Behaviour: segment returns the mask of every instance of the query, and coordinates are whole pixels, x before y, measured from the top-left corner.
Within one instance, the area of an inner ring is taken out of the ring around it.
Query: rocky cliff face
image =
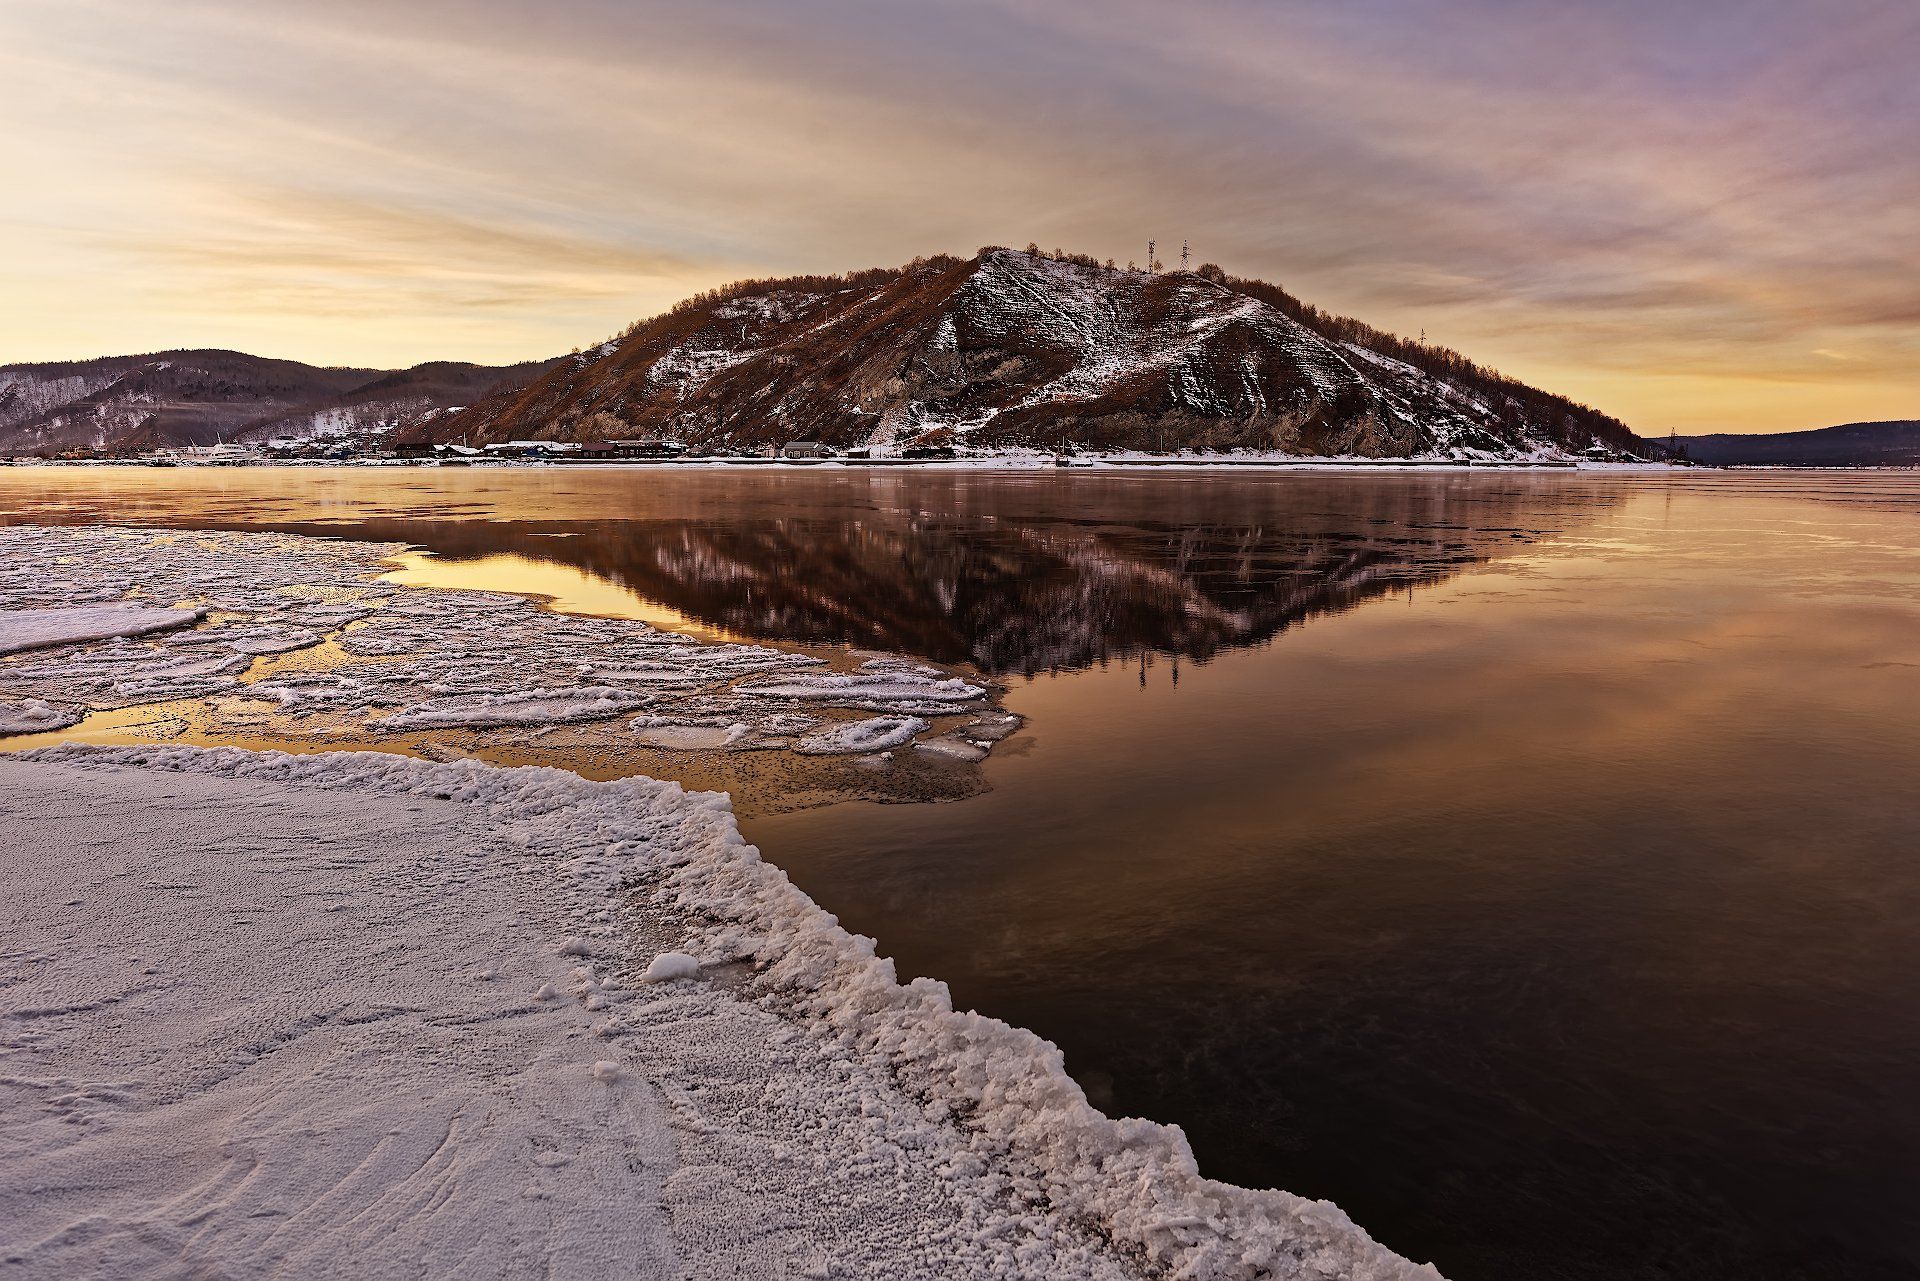
[[[1583,449],[1597,439],[1616,446],[1638,443],[1624,425],[1595,412],[1484,372],[1442,377],[1361,343],[1337,340],[1334,319],[1280,304],[1280,291],[1212,273],[1144,273],[994,248],[970,260],[934,259],[894,272],[749,283],[696,299],[608,344],[561,362],[539,379],[418,430],[437,440],[663,438],[703,447],[762,448],[800,439],[847,447],[939,443],[1039,447],[1260,449],[1302,454],[1368,456],[1528,456]]]

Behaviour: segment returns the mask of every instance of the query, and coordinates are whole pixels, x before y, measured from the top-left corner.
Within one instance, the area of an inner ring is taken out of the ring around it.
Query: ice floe
[[[650,703],[649,697],[610,687],[580,687],[567,689],[537,689],[507,694],[484,694],[443,698],[413,706],[371,722],[374,728],[393,730],[456,727],[480,728],[525,725],[556,725],[611,719]]]
[[[986,686],[906,659],[868,656],[854,671],[834,671],[817,655],[747,643],[707,643],[634,620],[567,615],[511,593],[407,587],[385,580],[398,547],[264,533],[143,531],[130,528],[0,528],[0,638],[37,648],[0,660],[0,696],[99,709],[201,699],[196,721],[208,734],[245,727],[253,737],[532,732],[586,726],[643,712],[610,744],[681,751],[790,751],[809,756],[855,755],[904,744],[900,727],[946,731],[963,718],[989,743],[998,713]],[[815,711],[865,711],[879,718],[850,728]]]
[[[0,655],[96,640],[140,636],[184,626],[198,621],[200,614],[196,610],[163,608],[142,604],[118,603],[43,609],[0,610]]]
[[[913,716],[878,716],[865,719],[839,723],[830,728],[801,739],[795,744],[795,750],[804,754],[864,754],[884,751],[904,745],[929,727],[928,722]]]
[[[895,706],[902,704],[948,706],[970,703],[985,697],[985,688],[921,668],[870,659],[858,673],[822,673],[757,680],[742,687],[761,696],[813,701],[836,706],[864,708],[880,704]]]

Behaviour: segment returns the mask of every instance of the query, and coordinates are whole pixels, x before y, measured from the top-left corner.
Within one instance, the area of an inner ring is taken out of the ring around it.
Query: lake
[[[947,980],[957,1001],[1047,1035],[1100,1107],[1182,1124],[1210,1175],[1333,1199],[1388,1246],[1459,1278],[1920,1278],[1920,805],[1920,479],[1908,473],[1004,472],[685,468],[0,470],[0,520],[274,530],[413,543],[421,581],[540,593],[561,609],[623,613],[702,635],[906,654],[993,677],[1026,726],[958,782],[831,804],[765,779],[741,804],[747,833],[812,896],[913,973]],[[716,765],[688,755],[684,778],[710,785]]]

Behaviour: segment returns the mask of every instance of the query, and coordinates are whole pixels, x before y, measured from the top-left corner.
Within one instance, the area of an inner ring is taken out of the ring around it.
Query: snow
[[[650,983],[671,981],[677,979],[695,977],[701,968],[697,959],[684,953],[668,952],[655,957],[641,976],[642,980]]]
[[[1147,375],[1168,382],[1177,403],[1194,410],[1238,416],[1267,405],[1257,390],[1255,404],[1220,403],[1200,389],[1209,380],[1210,344],[1229,329],[1243,328],[1324,398],[1363,382],[1325,340],[1271,306],[1196,278],[1132,276],[1007,250],[988,255],[961,291],[961,306],[980,335],[997,342],[1035,324],[1048,339],[1074,352],[1077,363],[1067,372],[1032,391],[1020,405],[1093,401]],[[1148,289],[1174,290],[1176,306],[1156,308],[1147,299]],[[1153,324],[1141,319],[1163,309],[1168,318]]]
[[[139,604],[101,604],[61,608],[0,611],[0,655],[94,640],[140,636],[188,625],[199,620],[200,612],[189,609],[171,609]]]
[[[9,885],[0,920],[16,980],[0,997],[7,1075],[0,1083],[0,1249],[33,1275],[238,1274],[685,1276],[1047,1277],[1336,1278],[1401,1281],[1438,1276],[1387,1252],[1328,1203],[1205,1180],[1177,1128],[1101,1115],[1066,1073],[1060,1050],[1030,1033],[954,1007],[938,981],[900,983],[871,940],[849,934],[740,838],[726,799],[640,778],[598,783],[556,770],[426,762],[367,752],[298,757],[227,749],[71,747],[0,762]],[[667,954],[700,959],[702,981],[638,982]],[[592,943],[582,965],[554,950],[570,937]]]

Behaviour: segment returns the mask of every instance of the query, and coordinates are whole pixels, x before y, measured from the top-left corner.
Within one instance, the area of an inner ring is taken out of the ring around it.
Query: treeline
[[[1581,449],[1596,435],[1620,445],[1637,439],[1624,422],[1584,404],[1527,385],[1448,347],[1406,338],[1350,317],[1338,315],[1298,299],[1278,285],[1263,280],[1233,277],[1215,264],[1203,264],[1194,274],[1276,308],[1331,341],[1358,345],[1413,367],[1432,378],[1443,379],[1476,393],[1511,425],[1528,424],[1551,431],[1562,443]]]
[[[929,256],[919,256],[899,268],[876,267],[837,274],[821,274],[743,279],[695,293],[673,304],[666,312],[629,323],[615,338],[624,339],[660,319],[675,317],[724,303],[738,297],[783,292],[828,293],[851,289],[872,289],[884,286],[913,273],[928,269],[944,270],[961,265],[964,261],[947,253]]]

